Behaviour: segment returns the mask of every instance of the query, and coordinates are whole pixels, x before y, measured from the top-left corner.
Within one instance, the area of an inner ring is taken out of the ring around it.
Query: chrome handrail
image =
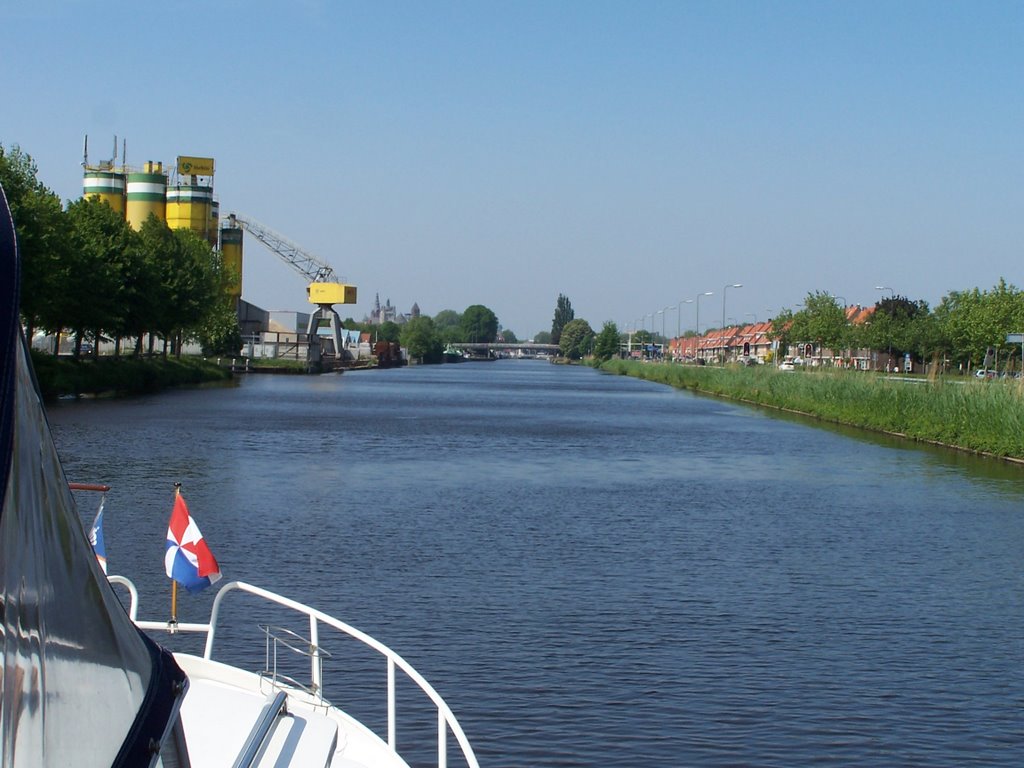
[[[460,747],[468,768],[480,768],[471,745],[454,714],[440,695],[427,680],[396,652],[369,635],[323,612],[272,592],[241,581],[228,582],[219,589],[214,599],[208,623],[190,623],[142,621],[136,619],[138,597],[134,586],[130,580],[121,576],[109,576],[108,581],[127,587],[131,596],[129,614],[136,625],[145,630],[160,630],[173,633],[180,632],[206,633],[206,641],[203,658],[211,661],[217,633],[217,626],[222,602],[228,594],[237,590],[259,597],[308,616],[310,624],[310,647],[319,649],[319,623],[324,624],[359,641],[384,656],[387,662],[387,744],[397,755],[396,668],[400,669],[427,695],[438,711],[438,768],[447,768],[447,734],[449,729]],[[322,690],[322,673],[319,653],[310,653],[311,677],[315,690]]]

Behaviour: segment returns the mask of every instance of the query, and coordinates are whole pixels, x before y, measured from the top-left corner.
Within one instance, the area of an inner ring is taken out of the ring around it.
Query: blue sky
[[[89,134],[91,161],[110,157],[114,135],[126,139],[129,165],[184,155],[214,156],[221,211],[245,213],[318,255],[359,288],[359,304],[339,311],[360,319],[378,294],[406,312],[415,301],[426,314],[482,303],[521,338],[549,329],[559,292],[569,296],[575,312],[598,330],[603,322],[693,328],[696,307],[678,302],[712,290],[700,303],[700,327],[721,324],[723,286],[727,284],[726,321],[761,320],[819,290],[868,305],[880,298],[877,284],[934,305],[951,290],[992,287],[1002,277],[1019,286],[1024,229],[1024,4],[1017,2],[316,2],[202,2],[150,3],[4,0],[0,42],[6,77],[0,144],[19,144],[38,162],[40,179],[66,200],[81,195],[82,136]],[[267,309],[307,309],[304,279],[250,238],[245,251],[244,297]]]

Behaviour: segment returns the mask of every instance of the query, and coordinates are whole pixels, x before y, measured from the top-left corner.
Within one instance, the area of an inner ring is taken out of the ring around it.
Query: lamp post
[[[663,332],[662,337],[662,357],[664,357],[664,349],[665,317],[665,309],[661,309],[655,313],[662,316],[662,328]],[[652,346],[652,353],[654,351]]]
[[[757,314],[753,312],[750,313],[745,313],[744,317],[749,316],[750,316],[754,318],[754,324],[756,325],[758,321],[757,318]]]
[[[726,362],[727,354],[725,343],[726,310],[726,295],[728,287],[739,288],[743,287],[742,284],[736,284],[725,285],[723,289],[722,322],[721,342],[722,344],[722,360],[723,364]]]
[[[696,330],[698,349],[701,358],[703,359],[703,349],[699,347],[700,341],[699,310],[699,302],[701,297],[713,295],[713,292],[709,291],[696,295],[696,317],[695,321],[696,325]]]
[[[655,311],[644,316],[651,318],[652,322],[650,333],[650,342],[651,354],[653,357],[654,339],[654,320],[657,313]]]

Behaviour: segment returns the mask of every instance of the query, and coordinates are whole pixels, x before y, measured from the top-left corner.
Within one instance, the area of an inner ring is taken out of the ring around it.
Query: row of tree
[[[899,359],[908,354],[917,361],[937,361],[970,367],[981,363],[1000,347],[1007,347],[1007,335],[1024,333],[1024,292],[1001,280],[990,290],[954,291],[947,295],[933,311],[925,301],[915,301],[902,296],[887,297],[876,304],[872,313],[862,322],[849,322],[845,311],[830,294],[819,292],[809,293],[801,309],[796,312],[785,310],[773,319],[771,335],[784,349],[790,344],[810,343],[839,355],[848,350],[874,350]],[[1009,355],[1020,351],[1020,345],[1009,345]]]
[[[370,334],[373,340],[398,343],[407,349],[410,357],[425,362],[440,362],[446,347],[468,343],[490,343],[499,340],[511,343],[517,342],[515,334],[508,330],[502,331],[495,312],[482,305],[472,305],[461,313],[449,309],[443,310],[433,317],[422,315],[401,324],[389,321],[378,325],[357,322],[351,318],[344,319],[343,325],[349,329],[357,329]]]
[[[151,353],[156,338],[162,339],[165,355],[169,347],[179,352],[184,340],[197,340],[212,352],[237,352],[241,344],[234,306],[226,290],[233,278],[207,241],[189,230],[172,230],[153,216],[136,232],[122,216],[97,199],[81,199],[62,205],[58,196],[37,179],[37,164],[17,146],[7,149],[0,145],[0,182],[5,190],[16,228],[22,264],[21,315],[30,339],[36,330],[55,334],[68,328],[74,335],[76,356],[85,340],[114,339],[119,352],[122,339],[134,339],[134,352],[143,352],[143,339],[149,337]]]
[[[549,337],[545,341],[559,345],[561,355],[569,359],[577,360],[589,355],[599,361],[608,360],[620,353],[620,335],[615,323],[610,321],[604,323],[600,332],[596,333],[586,320],[576,318],[569,298],[563,294],[559,294],[552,323],[552,330]],[[542,341],[539,334],[536,341]]]

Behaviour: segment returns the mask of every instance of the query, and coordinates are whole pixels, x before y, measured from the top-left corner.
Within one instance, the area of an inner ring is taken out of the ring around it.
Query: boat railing
[[[305,655],[309,655],[311,684],[306,690],[323,691],[322,659],[325,654],[320,647],[320,624],[326,625],[361,642],[384,657],[387,665],[387,744],[397,754],[396,671],[401,670],[430,700],[437,711],[437,742],[438,768],[447,768],[447,742],[449,731],[460,747],[468,768],[480,768],[473,749],[454,714],[440,695],[427,680],[396,652],[369,635],[323,612],[272,592],[240,581],[229,582],[221,587],[214,599],[209,623],[163,622],[137,619],[138,594],[134,584],[126,577],[111,575],[108,580],[127,589],[129,593],[129,617],[142,629],[151,631],[184,632],[205,634],[206,640],[203,658],[212,660],[217,636],[217,626],[222,603],[229,594],[238,591],[250,594],[305,615],[309,621],[308,649]]]

